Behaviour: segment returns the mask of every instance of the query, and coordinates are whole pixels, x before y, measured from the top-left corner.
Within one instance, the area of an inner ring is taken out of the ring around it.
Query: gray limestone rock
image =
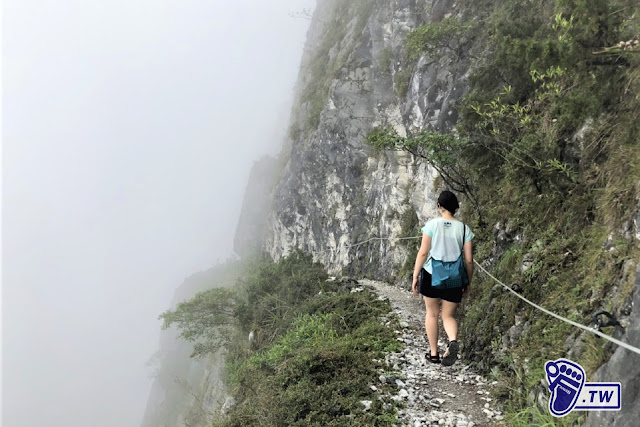
[[[364,401],[360,401],[361,406],[362,404],[363,410],[365,412],[370,410],[373,402],[369,400],[362,400]]]
[[[261,243],[264,240],[268,216],[264,213],[269,211],[272,200],[272,194],[277,175],[277,159],[266,156],[253,164],[245,193],[244,199],[234,238],[234,249],[237,254],[244,257],[254,254],[262,250]]]
[[[613,382],[621,382],[622,396],[622,408],[619,412],[599,411],[590,412],[585,427],[595,427],[604,425],[616,427],[628,427],[637,426],[640,418],[640,370],[639,355],[619,346],[611,357],[609,361],[599,368],[594,378],[588,381]],[[640,347],[640,264],[636,270],[635,281],[633,291],[633,308],[629,320],[629,325],[623,340],[636,347]]]
[[[222,415],[225,415],[229,413],[236,405],[236,401],[234,397],[232,396],[228,396],[225,401],[220,411]]]
[[[439,61],[422,57],[409,76],[410,85],[405,96],[399,97],[394,88],[398,65],[406,62],[405,39],[410,30],[427,21],[458,12],[453,0],[439,1],[427,8],[423,1],[380,2],[360,27],[356,18],[349,22],[345,37],[329,49],[327,59],[343,60],[342,68],[324,78],[330,78],[329,89],[317,122],[309,127],[309,105],[298,105],[291,116],[291,128],[300,130],[285,142],[286,154],[273,195],[273,204],[267,216],[266,233],[260,245],[276,260],[298,248],[313,253],[316,260],[322,262],[332,274],[355,274],[384,279],[403,265],[409,252],[407,245],[391,240],[370,239],[378,237],[394,237],[419,232],[419,225],[436,215],[436,191],[431,184],[436,176],[430,167],[407,153],[385,152],[375,154],[365,142],[366,137],[375,127],[391,125],[402,135],[427,127],[443,132],[450,131],[458,119],[453,104],[465,91],[470,61],[465,48],[458,53],[444,52]],[[312,22],[301,67],[304,71],[314,60],[326,25],[330,24],[333,1],[321,1]],[[417,224],[410,230],[402,230],[402,218],[407,210],[417,213]],[[298,102],[308,83],[311,73],[301,73],[297,87]]]

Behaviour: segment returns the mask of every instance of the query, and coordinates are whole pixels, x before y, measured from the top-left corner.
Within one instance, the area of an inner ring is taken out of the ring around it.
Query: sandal
[[[446,366],[450,366],[454,364],[457,359],[457,355],[459,347],[459,343],[455,340],[451,340],[449,344],[448,348],[445,355],[443,357],[442,361],[442,365]]]
[[[431,363],[439,364],[441,362],[439,354],[437,354],[434,356],[429,353],[425,353],[426,360]]]

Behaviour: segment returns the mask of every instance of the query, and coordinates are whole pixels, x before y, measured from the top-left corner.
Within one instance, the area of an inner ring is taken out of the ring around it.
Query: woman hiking
[[[468,293],[473,273],[472,242],[474,235],[468,226],[453,217],[459,206],[457,198],[451,191],[443,191],[438,198],[438,209],[441,217],[429,220],[422,229],[423,234],[421,245],[416,258],[413,277],[412,290],[414,295],[418,295],[418,288],[423,297],[426,308],[425,327],[431,353],[426,354],[427,361],[449,366],[456,362],[459,345],[457,341],[458,326],[455,317],[456,309],[461,301]],[[443,325],[449,340],[449,345],[441,360],[438,351],[438,318],[441,312]],[[462,270],[457,277],[449,281],[443,274],[440,266],[458,261],[462,264],[462,256],[464,260]],[[432,286],[432,280],[441,281],[441,275],[445,279],[437,286]],[[434,263],[437,268],[436,275],[432,277]]]

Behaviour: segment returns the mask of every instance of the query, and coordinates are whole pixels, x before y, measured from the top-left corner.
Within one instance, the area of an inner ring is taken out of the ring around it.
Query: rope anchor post
[[[603,310],[599,310],[593,314],[593,321],[594,329],[600,331],[602,327],[613,326],[622,326],[619,322],[612,314],[608,312]]]

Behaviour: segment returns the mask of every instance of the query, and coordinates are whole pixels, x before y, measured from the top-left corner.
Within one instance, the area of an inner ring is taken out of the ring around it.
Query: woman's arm
[[[416,257],[416,261],[414,267],[413,279],[412,284],[412,290],[415,295],[419,294],[418,293],[417,285],[420,272],[423,266],[427,259],[431,244],[431,238],[428,234],[423,234],[420,248]]]
[[[468,286],[464,289],[463,293],[463,297],[466,297],[469,287],[472,282],[472,278],[474,271],[473,257],[472,248],[472,242],[468,241],[463,244],[464,256],[464,264],[465,268],[469,281]]]

